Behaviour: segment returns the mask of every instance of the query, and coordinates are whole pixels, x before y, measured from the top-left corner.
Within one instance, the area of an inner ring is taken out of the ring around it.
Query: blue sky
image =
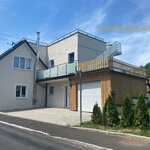
[[[133,64],[138,65],[144,65],[148,62],[150,62],[150,31],[103,31],[97,30],[98,25],[99,26],[150,26],[150,0],[85,0],[24,0],[0,0],[0,54],[6,50],[10,47],[9,43],[15,42],[19,40],[24,37],[36,39],[36,31],[41,31],[41,41],[46,42],[50,42],[76,29],[81,29],[87,32],[94,34],[103,38],[108,42],[118,41],[122,43],[122,48],[123,54],[120,56],[118,58]]]

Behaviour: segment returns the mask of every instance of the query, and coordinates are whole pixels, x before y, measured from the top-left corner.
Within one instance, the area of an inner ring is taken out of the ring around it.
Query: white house
[[[36,60],[37,62],[36,42],[30,40],[24,39],[15,44],[11,49],[0,55],[0,105],[0,110],[6,111],[8,110],[25,109],[47,107],[65,107],[74,110],[79,110],[80,96],[80,83],[79,72],[82,71],[82,89],[83,111],[91,111],[95,102],[96,102],[103,108],[106,99],[113,89],[118,100],[118,104],[122,103],[122,97],[127,94],[132,97],[137,96],[139,92],[145,92],[146,88],[145,81],[145,70],[139,68],[117,60],[112,59],[113,56],[121,54],[121,44],[116,42],[110,45],[108,45],[103,39],[80,30],[76,30],[68,34],[49,44],[40,43],[39,51],[38,72],[35,68]],[[119,87],[116,81],[121,83],[126,79],[126,85]],[[129,90],[128,86],[133,87],[140,84],[140,87],[133,90]],[[35,80],[35,74],[36,76],[36,83]]]

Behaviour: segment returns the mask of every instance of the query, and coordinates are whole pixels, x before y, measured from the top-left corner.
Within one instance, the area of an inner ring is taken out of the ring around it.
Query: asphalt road
[[[16,128],[11,127],[6,125],[0,124],[0,150],[72,150],[83,149],[70,144],[64,143],[58,140],[50,138],[50,137],[39,134],[33,133],[26,131],[21,130]]]
[[[9,116],[0,114],[0,120],[6,122],[19,125],[25,127],[40,131],[45,132],[53,136],[76,140],[92,144],[99,146],[110,148],[116,150],[125,150],[129,149],[136,150],[150,150],[150,140],[134,139],[130,137],[120,136],[122,135],[116,135],[101,133],[93,131],[89,131],[72,128],[45,123],[31,120],[14,117]],[[0,145],[1,143],[1,135],[6,135],[2,138],[5,144],[5,139],[7,134],[10,135],[7,143],[12,139],[12,141],[14,137],[15,141],[14,142],[18,140],[19,141],[18,146],[22,141],[22,145],[28,146],[29,145],[37,147],[33,149],[37,149],[38,145],[44,146],[43,147],[43,149],[49,147],[49,149],[57,149],[57,150],[61,149],[65,149],[67,150],[67,147],[72,150],[74,149],[78,149],[80,148],[75,145],[73,146],[72,144],[68,145],[62,142],[62,144],[60,141],[60,147],[59,147],[58,141],[52,139],[41,135],[42,138],[39,138],[39,135],[36,137],[34,133],[32,133],[14,128],[14,130],[9,130],[5,129],[7,126],[6,127],[1,125],[0,127]],[[58,148],[55,148],[55,146],[58,146]],[[9,133],[8,131],[13,131]],[[20,145],[21,146],[21,150],[22,150],[22,146]],[[29,137],[26,135],[30,135]],[[20,150],[20,148],[16,149],[18,150],[19,149]],[[42,140],[45,139],[46,141]],[[1,134],[2,131],[3,134]],[[66,148],[63,147],[67,146],[66,147]],[[37,144],[40,143],[42,144]],[[0,149],[1,150],[1,146]],[[42,150],[42,146],[41,149]]]

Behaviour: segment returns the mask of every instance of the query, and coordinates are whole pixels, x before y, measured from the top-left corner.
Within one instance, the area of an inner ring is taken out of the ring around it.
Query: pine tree
[[[133,123],[133,112],[129,97],[127,96],[124,101],[124,103],[121,110],[121,121],[120,122],[123,127],[131,126]]]
[[[107,111],[107,103],[108,99],[106,99],[105,105],[104,105],[102,118],[103,122],[102,120],[103,125],[107,125],[106,113]]]
[[[119,119],[118,116],[118,114],[114,100],[112,97],[112,96],[109,95],[108,99],[107,99],[106,114],[106,124],[109,126],[113,126],[117,124]]]
[[[144,95],[142,94],[140,95],[139,95],[137,104],[136,105],[134,113],[134,122],[137,127],[142,128],[146,127],[149,123],[149,118],[147,108],[145,102]]]
[[[102,122],[102,115],[101,110],[97,103],[96,103],[93,108],[93,110],[91,118],[93,123],[96,124],[101,124]]]

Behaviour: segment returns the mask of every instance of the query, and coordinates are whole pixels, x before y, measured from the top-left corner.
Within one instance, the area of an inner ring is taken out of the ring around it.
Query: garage
[[[82,83],[82,111],[88,112],[92,112],[94,104],[97,102],[100,107],[101,107],[101,86],[100,81],[95,81],[97,82],[90,82]],[[78,84],[78,111],[80,111],[80,84]]]

